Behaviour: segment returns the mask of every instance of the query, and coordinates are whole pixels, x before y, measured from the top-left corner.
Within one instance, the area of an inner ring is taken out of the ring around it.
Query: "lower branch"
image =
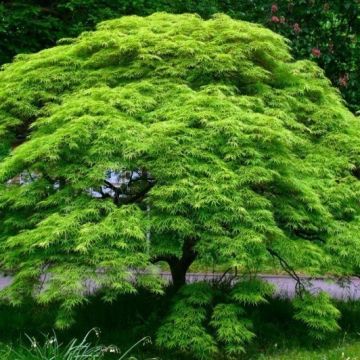
[[[267,250],[270,254],[272,256],[278,260],[281,266],[286,273],[293,278],[296,282],[295,290],[297,295],[300,295],[306,290],[304,285],[302,281],[295,271],[281,255],[274,250],[268,247]]]

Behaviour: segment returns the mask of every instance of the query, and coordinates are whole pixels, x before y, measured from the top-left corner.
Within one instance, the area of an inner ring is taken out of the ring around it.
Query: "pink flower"
[[[316,48],[313,48],[311,52],[313,53],[311,54],[315,57],[319,57],[318,58],[321,56],[321,52],[320,49]]]
[[[339,79],[339,85],[342,87],[347,87],[349,79],[349,78],[348,74],[344,74],[340,76]]]
[[[301,32],[301,28],[299,24],[297,23],[296,22],[293,26],[293,29],[296,34],[300,33]]]
[[[280,19],[276,16],[272,16],[271,19],[272,22],[275,23],[279,23],[280,21]]]
[[[276,4],[272,4],[271,8],[271,12],[274,13],[276,13],[278,10],[278,6]]]

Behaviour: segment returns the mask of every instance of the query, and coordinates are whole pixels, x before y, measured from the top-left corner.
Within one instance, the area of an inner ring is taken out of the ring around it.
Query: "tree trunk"
[[[187,266],[180,261],[182,260],[177,259],[176,260],[169,263],[172,277],[172,282],[174,287],[176,288],[180,288],[181,286],[185,285],[186,281],[186,274],[190,264]]]
[[[195,241],[194,239],[189,239],[184,242],[182,252],[183,250],[181,259],[174,257],[168,260],[172,277],[172,282],[174,287],[178,289],[186,283],[186,274],[190,266],[196,258],[196,253],[193,248]]]
[[[175,289],[178,289],[186,283],[186,274],[190,266],[197,257],[197,253],[193,248],[197,240],[190,238],[185,240],[182,248],[182,252],[181,259],[173,255],[161,255],[156,257],[152,259],[152,263],[156,263],[160,261],[166,261],[169,265],[172,277],[172,283]]]

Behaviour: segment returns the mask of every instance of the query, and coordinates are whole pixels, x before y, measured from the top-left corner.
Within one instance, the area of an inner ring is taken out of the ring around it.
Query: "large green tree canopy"
[[[65,39],[56,47],[31,55],[20,55],[0,72],[0,126],[1,148],[0,175],[0,268],[15,274],[13,284],[2,293],[14,304],[31,295],[41,302],[60,301],[65,311],[84,300],[84,283],[91,281],[101,286],[107,300],[143,285],[154,291],[162,291],[153,265],[160,261],[168,262],[176,287],[184,283],[186,271],[194,260],[237,268],[243,273],[255,273],[274,256],[286,267],[301,268],[312,274],[331,272],[346,275],[358,273],[360,263],[359,218],[359,121],[346,109],[338,93],[315,64],[308,61],[292,61],[286,41],[280,36],[255,24],[233,20],[223,14],[206,21],[195,15],[173,15],[158,13],[145,18],[133,16],[101,23],[94,32],[87,32],[75,39]],[[236,302],[255,303],[270,290],[257,282],[248,287],[241,283],[230,297]],[[218,341],[231,341],[222,335],[223,320],[240,317],[239,308],[221,303],[215,310],[210,324],[218,331]],[[193,289],[200,294],[200,299],[186,302],[187,290],[183,290],[178,308],[183,325],[190,306],[211,302],[204,284]],[[314,314],[327,315],[321,296],[321,311],[309,309],[309,299],[303,296],[295,306],[300,309],[299,319],[306,321]],[[177,345],[165,323],[163,337],[170,346]],[[240,327],[232,348],[238,339],[250,339],[251,335]],[[317,326],[327,330],[335,327],[334,323],[320,322]],[[213,351],[213,340],[204,337],[207,351]],[[187,319],[203,323],[205,315],[201,315]],[[329,307],[329,314],[336,316],[336,311]]]
[[[207,19],[214,13],[226,13],[234,18],[263,24],[292,41],[292,52],[296,59],[312,58],[322,67],[335,86],[339,87],[350,108],[355,112],[360,109],[360,72],[359,68],[360,58],[360,3],[356,0],[300,0],[294,1],[284,0],[179,0],[37,0],[2,0],[0,4],[0,64],[10,61],[15,54],[34,52],[54,45],[58,39],[65,37],[74,37],[86,30],[92,30],[98,22],[127,15],[148,15],[157,11],[164,11],[172,13],[196,13]]]

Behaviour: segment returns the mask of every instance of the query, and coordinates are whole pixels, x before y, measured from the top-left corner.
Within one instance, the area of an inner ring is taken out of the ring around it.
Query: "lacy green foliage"
[[[164,259],[171,264],[181,264],[193,256],[208,264],[234,266],[254,273],[270,260],[271,253],[297,267],[305,268],[316,275],[335,269],[344,275],[358,272],[360,252],[351,252],[346,246],[358,247],[359,219],[359,122],[345,107],[338,93],[318,66],[308,61],[293,61],[289,53],[288,43],[280,36],[258,25],[233,20],[223,14],[206,21],[195,15],[172,15],[161,13],[145,18],[132,16],[101,23],[95,32],[88,32],[75,39],[63,40],[62,45],[31,55],[22,55],[0,72],[0,142],[3,147],[0,165],[0,268],[16,274],[13,284],[1,294],[15,305],[31,295],[41,303],[60,302],[61,308],[58,326],[67,325],[74,308],[85,301],[86,285],[103,287],[105,300],[111,301],[120,294],[135,292],[140,285],[160,293],[161,286],[152,263]],[[205,350],[212,353],[214,344],[201,325],[207,316],[202,305],[184,301],[174,308],[183,315],[194,307],[200,312],[189,320],[193,331],[206,342]],[[262,285],[253,282],[244,289],[239,285],[234,291],[234,299],[243,303],[258,303],[270,292]],[[103,183],[109,169],[123,176],[119,184]],[[186,336],[179,347],[199,353],[200,347]],[[23,184],[14,180],[21,175]]]
[[[216,330],[216,337],[219,342],[223,344],[226,355],[230,358],[235,358],[245,351],[244,345],[252,340],[255,335],[251,330],[252,325],[251,321],[243,317],[244,315],[244,310],[236,304],[219,304],[214,307],[211,324]]]
[[[194,284],[185,286],[179,291],[170,313],[157,333],[157,344],[168,349],[177,349],[183,352],[193,354],[196,358],[203,359],[208,359],[215,354],[217,349],[215,341],[209,332],[207,331],[206,324],[208,316],[208,308],[212,301],[213,296],[213,292],[209,284],[203,283]]]
[[[9,62],[15,54],[37,51],[53,45],[60,39],[79,35],[83,31],[93,29],[98,22],[108,19],[132,14],[147,15],[157,11],[165,11],[173,13],[197,13],[206,19],[216,13],[225,13],[235,18],[260,23],[268,27],[291,40],[294,56],[298,59],[310,58],[317,61],[335,85],[340,88],[351,109],[359,111],[360,97],[359,85],[360,81],[359,75],[360,51],[359,43],[360,25],[360,6],[357,0],[299,0],[295,1],[283,0],[244,0],[240,1],[228,0],[174,0],[170,1],[164,0],[49,0],[45,2],[40,0],[19,0],[15,1],[5,1],[0,4],[0,32],[2,36],[0,47],[0,63]]]
[[[245,346],[256,335],[251,331],[252,325],[251,319],[246,318],[245,310],[237,304],[229,302],[222,302],[231,300],[227,293],[226,289],[219,290],[206,283],[196,283],[182,287],[175,299],[169,314],[157,332],[157,344],[170,350],[175,349],[180,350],[184,353],[190,353],[199,359],[208,359],[216,354],[225,353],[230,358],[234,358],[245,351]]]
[[[264,303],[267,302],[266,298],[272,295],[274,291],[274,286],[269,283],[260,280],[255,278],[248,281],[241,281],[236,284],[233,289],[231,295],[232,299],[241,304],[246,305],[256,305],[260,303]]]
[[[330,332],[336,331],[339,327],[336,320],[340,317],[340,313],[331,302],[328,294],[321,292],[320,294],[314,295],[307,293],[302,294],[302,296],[295,299],[293,303],[296,312],[294,318],[303,322],[310,328],[310,334],[317,339],[322,339]]]

